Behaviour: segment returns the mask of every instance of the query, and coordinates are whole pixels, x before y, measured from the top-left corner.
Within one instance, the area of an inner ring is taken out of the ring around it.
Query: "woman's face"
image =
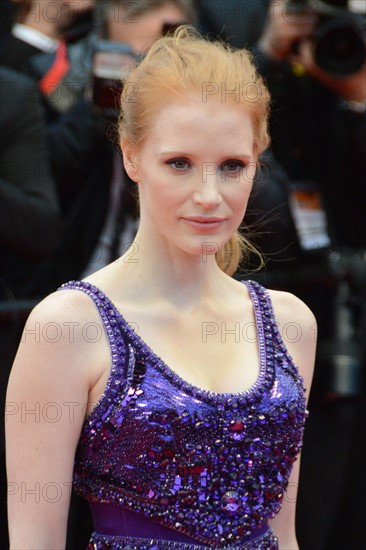
[[[232,102],[224,103],[216,99],[204,103],[197,93],[185,99],[173,99],[160,108],[142,145],[138,150],[123,148],[125,164],[132,178],[138,182],[141,214],[140,235],[145,231],[165,248],[169,246],[193,255],[216,252],[233,234],[242,222],[252,186],[256,160],[253,150],[253,130],[250,116],[243,107]]]

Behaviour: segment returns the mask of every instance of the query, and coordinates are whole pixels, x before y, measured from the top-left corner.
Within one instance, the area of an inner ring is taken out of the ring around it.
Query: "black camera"
[[[128,44],[103,40],[96,40],[94,47],[92,72],[93,84],[93,104],[105,110],[118,110],[120,98],[123,86],[123,80],[127,78],[132,69],[141,61],[141,56],[135,54]]]
[[[351,11],[344,7],[340,7],[341,2],[331,3],[314,0],[293,0],[289,3],[296,8],[309,8],[315,12],[317,19],[316,28],[313,36],[314,46],[314,61],[320,69],[332,76],[342,78],[349,76],[360,70],[366,61],[366,8],[365,15]]]

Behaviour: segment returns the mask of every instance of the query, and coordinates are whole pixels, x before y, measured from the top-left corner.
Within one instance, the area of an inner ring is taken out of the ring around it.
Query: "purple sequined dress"
[[[166,549],[192,550],[206,548],[236,548],[248,550],[277,550],[278,542],[268,524],[268,519],[274,517],[280,509],[293,463],[300,451],[306,415],[305,392],[298,370],[287,352],[274,318],[271,302],[267,291],[256,282],[245,282],[253,302],[260,354],[260,374],[254,385],[244,392],[235,394],[210,392],[191,385],[174,373],[141,339],[106,296],[96,287],[84,282],[70,282],[60,288],[82,290],[93,300],[99,312],[110,343],[112,359],[112,370],[102,397],[83,425],[75,459],[74,485],[78,493],[90,502],[95,528],[88,549]]]

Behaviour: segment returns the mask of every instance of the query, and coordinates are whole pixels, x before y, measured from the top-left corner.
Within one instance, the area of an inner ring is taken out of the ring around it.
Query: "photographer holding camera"
[[[305,182],[317,186],[325,208],[330,239],[335,246],[365,247],[366,243],[366,229],[361,215],[357,215],[366,198],[364,182],[366,173],[366,144],[364,139],[366,126],[366,3],[341,0],[323,2],[318,1],[274,2],[269,11],[267,24],[259,42],[258,61],[261,73],[266,77],[273,98],[272,143],[275,155],[287,172],[291,180]]]
[[[69,45],[67,53],[69,64],[69,71],[56,86],[52,86],[52,78],[44,94],[44,101],[48,116],[50,153],[66,227],[63,239],[55,256],[44,273],[40,284],[52,291],[64,281],[102,267],[118,255],[118,247],[124,246],[120,235],[123,231],[135,205],[134,199],[131,195],[129,179],[123,168],[120,150],[114,135],[121,80],[142,57],[156,39],[173,27],[185,21],[194,22],[196,15],[194,0],[145,0],[134,3],[123,0],[100,1],[95,4],[95,29],[77,43]],[[31,74],[41,82],[54,60],[51,55],[41,55],[33,58],[30,68]]]
[[[289,202],[302,250],[294,265],[286,273],[287,288],[296,291],[312,308],[318,320],[319,332],[319,348],[308,435],[313,441],[314,457],[305,453],[301,475],[306,481],[301,490],[299,518],[312,516],[314,530],[300,529],[303,549],[361,548],[363,539],[357,521],[363,492],[360,457],[364,429],[362,425],[364,391],[366,307],[366,226],[364,220],[366,192],[366,2],[362,0],[294,0],[287,2],[278,0],[271,3],[265,28],[255,50],[260,73],[266,78],[272,98],[271,138],[274,155],[285,170],[290,180]],[[316,500],[306,485],[319,487]]]

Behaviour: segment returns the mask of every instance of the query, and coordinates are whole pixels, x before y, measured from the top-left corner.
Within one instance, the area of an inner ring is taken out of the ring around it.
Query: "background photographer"
[[[366,4],[362,1],[331,0],[326,2],[316,0],[284,2],[277,0],[269,8],[267,21],[256,52],[260,72],[265,76],[272,95],[271,135],[273,153],[290,178],[289,202],[302,249],[289,268],[273,278],[282,288],[291,289],[312,307],[318,320],[319,332],[319,347],[308,434],[313,441],[303,459],[302,477],[311,487],[318,486],[316,498],[302,483],[299,512],[300,519],[312,517],[313,530],[299,527],[301,547],[305,549],[357,549],[362,547],[363,536],[357,526],[364,488],[360,450],[364,437],[361,421],[364,410],[364,399],[366,283],[366,226],[364,222],[366,191]]]
[[[123,169],[119,147],[114,145],[113,129],[117,111],[113,108],[120,92],[118,81],[162,33],[165,28],[185,21],[194,22],[196,14],[193,0],[144,0],[136,3],[125,0],[96,1],[95,12],[95,30],[76,43],[68,46],[69,70],[54,87],[51,80],[44,97],[49,123],[49,140],[52,165],[57,184],[63,214],[66,219],[66,230],[58,251],[40,280],[41,285],[53,290],[62,282],[79,276],[90,269],[94,270],[104,265],[117,255],[118,241],[133,203],[125,186],[129,184],[128,178]],[[40,81],[54,61],[50,54],[33,57],[29,71]]]
[[[59,52],[58,58],[64,55],[64,41],[75,40],[85,32],[89,16],[95,0],[56,0],[52,2],[48,0],[2,0],[0,19],[3,21],[4,13],[8,19],[7,24],[2,24],[0,30],[2,37],[0,45],[0,64],[19,71],[26,71],[27,61],[33,56],[42,52],[49,53]]]
[[[366,171],[365,157],[366,95],[366,2],[349,3],[363,9],[363,15],[349,11],[346,0],[333,0],[329,2],[300,2],[286,3],[275,0],[269,11],[268,22],[260,39],[258,60],[261,71],[269,83],[273,99],[272,136],[274,153],[292,180],[307,181],[318,185],[326,209],[328,225],[332,244],[356,247],[364,247],[366,243],[366,228],[361,216],[356,216],[366,199],[365,179]],[[323,66],[319,66],[320,56],[314,56],[321,48],[317,37],[326,21],[333,24],[338,21],[355,27],[355,37],[341,29],[322,42]],[[363,32],[363,47],[361,51],[352,42],[358,39],[357,32]],[[342,5],[346,7],[335,9],[335,5]]]

